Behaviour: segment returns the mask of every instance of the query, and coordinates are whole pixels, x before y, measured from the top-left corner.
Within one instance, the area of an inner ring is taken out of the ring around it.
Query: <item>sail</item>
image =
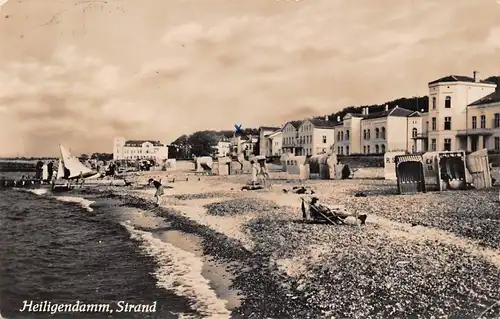
[[[67,179],[70,179],[82,177],[87,177],[91,176],[96,173],[90,169],[80,162],[76,157],[72,156],[70,152],[64,147],[60,144],[61,157],[63,166],[69,171],[69,176],[66,176]]]
[[[63,179],[64,175],[64,167],[62,161],[62,160],[63,159],[59,158],[59,162],[58,166],[56,179]]]
[[[47,163],[43,163],[45,164],[42,167],[42,180],[47,180],[48,178],[48,168]]]

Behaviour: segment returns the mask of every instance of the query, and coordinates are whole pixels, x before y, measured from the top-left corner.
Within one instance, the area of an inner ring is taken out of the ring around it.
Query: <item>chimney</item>
[[[385,111],[388,111],[389,109],[389,107],[387,103],[385,106]]]
[[[369,109],[367,106],[365,109],[365,115],[368,115],[369,113]]]
[[[479,73],[478,71],[473,71],[473,74],[474,82],[480,82]]]
[[[329,120],[329,116],[327,114],[325,117],[325,121],[328,121]]]
[[[337,116],[337,122],[340,122],[341,121],[341,117],[339,116]]]

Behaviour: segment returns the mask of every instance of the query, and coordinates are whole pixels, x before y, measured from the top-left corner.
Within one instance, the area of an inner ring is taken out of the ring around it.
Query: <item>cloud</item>
[[[0,154],[15,153],[43,154],[54,153],[59,141],[80,152],[109,151],[113,136],[123,136],[131,139],[152,138],[170,142],[181,134],[203,129],[230,129],[237,121],[245,126],[278,125],[289,120],[331,113],[348,105],[381,103],[397,97],[427,94],[427,82],[448,74],[471,74],[475,68],[486,76],[497,72],[499,36],[497,22],[500,6],[494,1],[479,6],[468,0],[416,1],[405,3],[395,0],[379,0],[376,4],[357,0],[273,1],[264,0],[170,1],[151,0],[146,3],[129,0],[120,0],[85,8],[57,2],[42,6],[36,2],[8,2],[4,9],[12,18],[0,20],[0,41],[3,45],[0,55],[0,141],[6,145]],[[40,27],[58,12],[63,12],[55,23]]]

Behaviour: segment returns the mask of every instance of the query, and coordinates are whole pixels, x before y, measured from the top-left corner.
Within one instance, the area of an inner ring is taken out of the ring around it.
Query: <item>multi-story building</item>
[[[469,150],[473,147],[470,143],[476,138],[469,137],[467,127],[469,118],[472,129],[472,118],[467,112],[474,109],[474,113],[478,109],[473,103],[495,92],[496,84],[480,80],[478,72],[474,72],[473,77],[452,75],[444,77],[429,83],[429,111],[426,117],[429,124],[427,140],[429,151],[452,150]],[[474,135],[479,137],[485,135]]]
[[[282,146],[283,150],[282,153],[287,153],[291,154],[298,155],[298,150],[299,150],[297,141],[298,133],[298,129],[300,125],[301,125],[303,121],[292,121],[287,123],[283,126],[282,133]]]
[[[408,137],[413,127],[417,127],[421,120],[414,116],[418,120],[409,120],[409,117],[418,112],[411,111],[397,106],[391,109],[386,104],[386,110],[370,114],[368,108],[364,108],[361,114],[353,114],[349,113],[344,116],[343,121],[335,127],[335,131],[336,141],[334,147],[337,154],[347,155],[363,153],[364,154],[382,154],[388,151],[405,150],[411,151],[411,141]]]
[[[271,144],[271,156],[281,156],[282,152],[283,140],[283,134],[282,129],[279,129],[268,136],[270,144]]]
[[[470,104],[469,103],[467,114],[467,127],[463,130],[458,130],[457,137],[467,145],[467,151],[475,151],[482,148],[486,148],[489,150],[500,151],[500,83],[497,83],[496,91]]]
[[[168,159],[168,146],[157,141],[147,140],[126,140],[122,137],[114,138],[113,153],[113,160],[129,160],[152,159],[158,162],[163,160]]]
[[[331,147],[334,143],[335,133],[335,127],[334,123],[328,121],[328,117],[324,120],[316,119],[310,119],[303,121],[298,128],[296,154],[299,155],[316,155],[330,152]]]
[[[219,141],[215,147],[216,151],[216,157],[223,157],[228,156],[231,152],[231,142],[228,140],[230,139],[223,139]]]
[[[259,155],[266,156],[271,156],[272,152],[272,145],[269,136],[273,133],[281,129],[278,127],[267,127],[263,126],[259,128]]]

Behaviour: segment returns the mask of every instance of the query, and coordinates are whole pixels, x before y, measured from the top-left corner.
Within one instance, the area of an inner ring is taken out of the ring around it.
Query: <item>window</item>
[[[327,143],[327,138],[324,134],[322,137],[322,139],[324,144]]]
[[[366,146],[367,145],[363,146],[363,153],[366,154]]]
[[[415,138],[417,137],[418,133],[417,128],[413,128],[412,131],[412,137]]]
[[[369,140],[371,137],[371,131],[369,128],[367,131],[367,139]]]
[[[366,140],[367,138],[367,131],[365,130],[363,130],[363,139]]]
[[[349,140],[350,138],[350,132],[348,129],[346,132],[346,140]],[[326,144],[326,141],[325,142]]]
[[[339,132],[341,133],[340,137],[341,135],[341,138],[340,140],[344,140],[344,132],[343,131]]]
[[[381,130],[381,137],[382,139],[386,139],[386,132],[385,127],[382,127]]]
[[[477,127],[477,118],[476,116],[472,116],[472,129],[476,129]]]
[[[482,128],[486,128],[486,117],[485,115],[481,115],[480,120],[481,129]]]
[[[500,128],[500,113],[495,113],[494,116],[494,128]]]
[[[444,151],[451,151],[451,139],[449,138],[445,138],[444,141]]]
[[[446,96],[445,101],[445,108],[451,108],[451,98],[450,96]]]
[[[339,145],[337,149],[337,154],[341,155],[339,154],[341,154],[341,149]]]
[[[433,97],[432,100],[432,109],[436,109],[436,97]]]
[[[445,117],[444,120],[444,130],[451,130],[451,117]]]
[[[341,147],[341,154],[344,154],[344,147]]]
[[[500,151],[500,137],[495,137],[494,140],[494,150],[496,151]]]
[[[415,153],[416,151],[416,147],[414,143],[412,146],[412,153]]]
[[[339,140],[340,142],[341,138],[340,133],[339,131],[337,134],[337,140]]]
[[[367,148],[367,153],[370,154],[371,150],[370,149],[370,145],[368,145]]]
[[[380,136],[380,132],[379,128],[376,128],[375,131],[375,137],[377,140]]]
[[[382,144],[381,147],[381,152],[384,153],[386,152],[386,148],[384,144]]]
[[[379,145],[377,145],[379,144],[375,145],[375,151],[378,155],[379,151]]]
[[[435,131],[437,126],[436,122],[436,118],[434,116],[432,119],[432,130]]]
[[[346,146],[346,155],[349,155],[349,146]]]
[[[426,121],[426,127],[425,128],[427,133],[429,130],[429,121]]]
[[[436,151],[436,139],[432,139],[431,142],[431,151]]]

